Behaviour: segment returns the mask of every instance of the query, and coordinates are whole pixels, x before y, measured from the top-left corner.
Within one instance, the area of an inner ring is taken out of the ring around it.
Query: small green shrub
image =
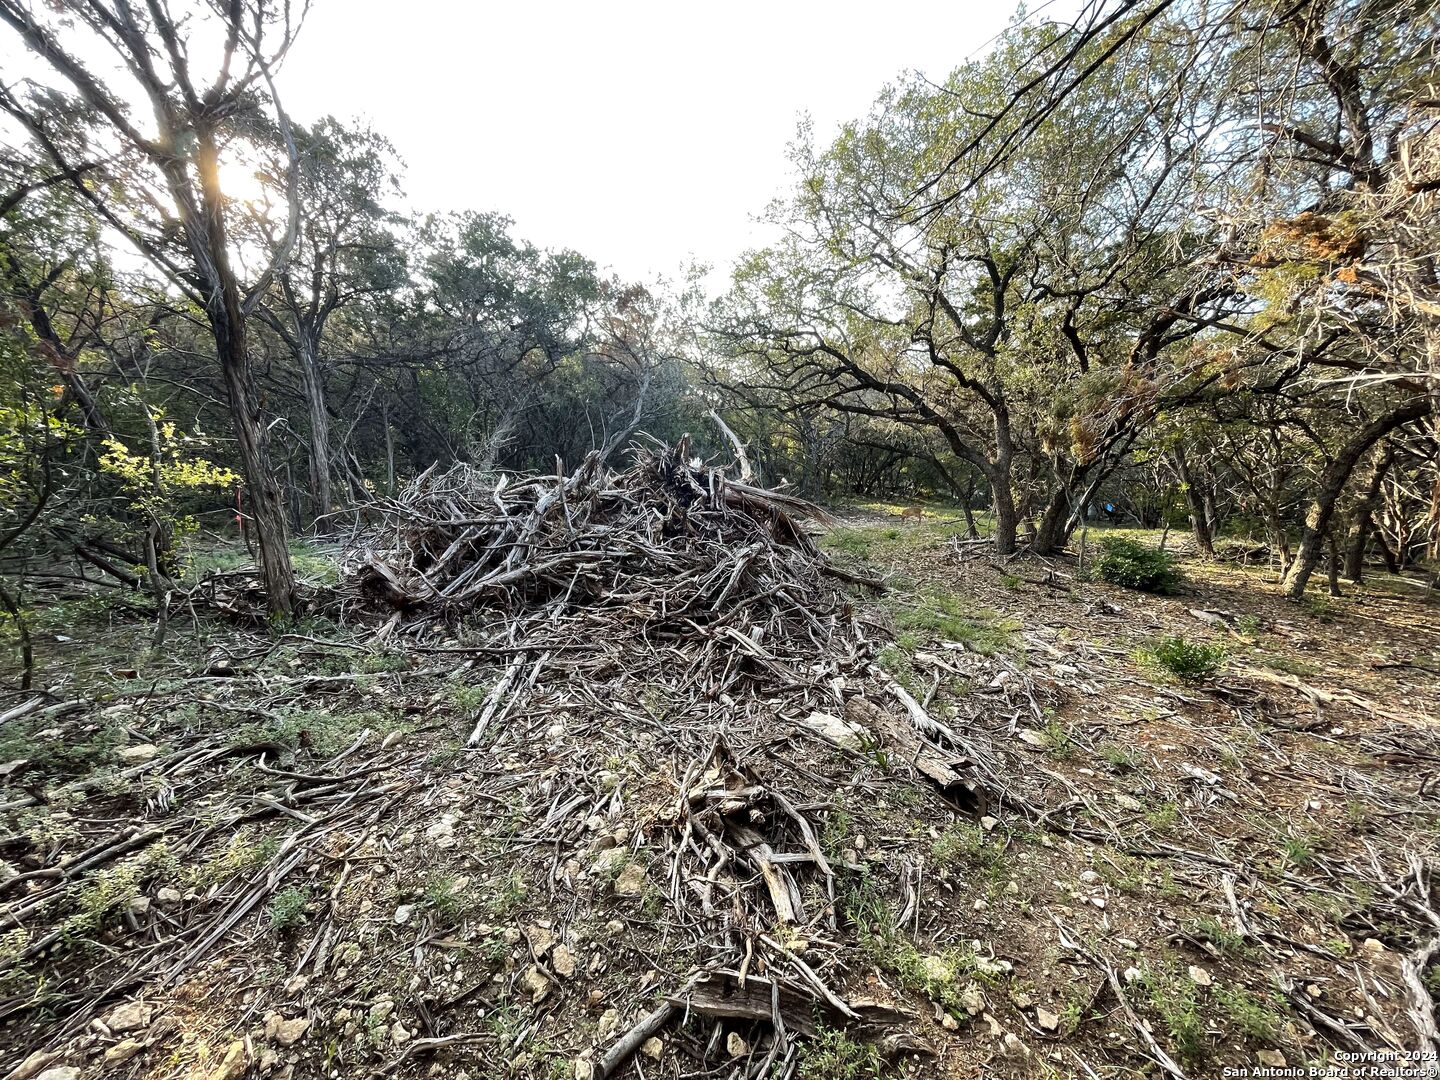
[[[424,903],[435,915],[440,922],[446,925],[454,925],[463,921],[475,908],[475,901],[468,888],[468,880],[445,874],[433,873],[428,876],[423,894]]]
[[[1148,972],[1143,979],[1148,992],[1150,1008],[1158,1015],[1172,1050],[1182,1063],[1193,1066],[1203,1059],[1207,1049],[1206,1026],[1201,1014],[1195,985],[1182,975],[1168,971]]]
[[[1168,595],[1178,592],[1183,579],[1172,555],[1125,538],[1116,537],[1105,541],[1091,571],[1093,576],[1108,583],[1137,590]]]
[[[1252,1040],[1268,1043],[1275,1041],[1285,1019],[1278,1006],[1284,1000],[1273,994],[1257,995],[1243,988],[1215,987],[1214,994],[1217,1002],[1240,1031]]]
[[[956,822],[945,829],[933,843],[931,849],[931,857],[938,869],[949,870],[957,868],[963,864],[969,864],[984,870],[992,877],[996,877],[1003,871],[1005,863],[1003,845],[990,843],[984,830],[980,826],[964,822]]]
[[[268,907],[268,914],[271,927],[276,933],[284,933],[298,927],[306,921],[306,908],[309,898],[308,892],[302,888],[291,886],[280,890],[271,900]]]
[[[1151,648],[1143,651],[1143,657],[1177,678],[1188,681],[1199,681],[1213,674],[1222,664],[1227,653],[1223,646],[1191,641],[1181,636],[1162,638]]]
[[[813,1039],[801,1045],[798,1073],[801,1080],[872,1080],[885,1072],[885,1062],[875,1045],[854,1040],[843,1031],[822,1026],[817,1029]]]

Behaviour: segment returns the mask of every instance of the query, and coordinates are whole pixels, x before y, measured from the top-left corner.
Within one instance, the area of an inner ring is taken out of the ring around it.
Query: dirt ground
[[[0,702],[0,1075],[21,1078],[597,1077],[628,1033],[637,1045],[611,1076],[1213,1077],[1227,1067],[1343,1066],[1344,1054],[1421,1052],[1440,988],[1434,953],[1440,930],[1431,865],[1440,844],[1440,605],[1422,583],[1385,577],[1298,605],[1283,602],[1266,567],[1183,558],[1184,591],[1162,598],[1081,579],[1075,559],[998,561],[951,522],[851,511],[822,541],[841,566],[886,577],[887,593],[853,592],[862,650],[772,699],[693,694],[683,657],[605,680],[603,642],[591,678],[545,682],[472,750],[465,743],[506,662],[482,627],[379,643],[372,627],[318,617],[277,636],[245,630],[208,615],[174,624],[163,651],[148,651],[149,624],[82,600],[45,612],[37,630],[43,691]],[[1182,680],[1155,659],[1157,643],[1181,637],[1215,670]],[[669,999],[676,1007],[650,1032],[636,1026]],[[723,845],[725,835],[766,856],[746,862]]]

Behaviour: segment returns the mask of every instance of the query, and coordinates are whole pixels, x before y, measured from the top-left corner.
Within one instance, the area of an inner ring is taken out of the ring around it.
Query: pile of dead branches
[[[375,504],[380,523],[351,554],[347,577],[360,604],[389,613],[386,633],[458,626],[487,629],[491,651],[555,655],[572,649],[600,655],[622,641],[668,651],[670,662],[687,660],[714,673],[716,693],[746,674],[790,675],[789,668],[853,655],[856,631],[843,583],[856,578],[830,564],[802,523],[823,514],[802,499],[754,485],[695,458],[687,438],[674,446],[635,446],[628,469],[613,473],[592,453],[571,473],[513,479],[462,466],[423,475],[395,497]]]

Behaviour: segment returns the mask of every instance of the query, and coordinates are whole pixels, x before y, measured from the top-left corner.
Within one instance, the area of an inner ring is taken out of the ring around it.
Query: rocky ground
[[[1074,559],[1002,561],[957,541],[958,524],[855,513],[822,541],[843,567],[888,578],[885,595],[854,590],[851,650],[764,693],[730,682],[696,693],[694,657],[673,641],[621,673],[599,640],[559,677],[547,666],[471,749],[476,720],[513,664],[488,628],[452,627],[414,639],[324,617],[270,636],[206,615],[174,622],[164,651],[148,652],[149,623],[83,600],[42,616],[40,692],[0,702],[0,1075],[24,1078],[550,1077],[1219,1076],[1224,1066],[1317,1065],[1359,1051],[1422,1051],[1440,987],[1432,950],[1440,931],[1430,865],[1440,833],[1440,636],[1433,593],[1386,578],[1299,606],[1281,602],[1265,568],[1185,559],[1185,592],[1161,598],[1081,580]],[[1183,681],[1155,658],[1159,640],[1210,646],[1215,671]]]

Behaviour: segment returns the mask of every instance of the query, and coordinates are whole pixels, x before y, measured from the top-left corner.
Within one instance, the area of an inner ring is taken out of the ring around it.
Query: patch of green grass
[[[321,709],[296,709],[234,728],[231,737],[233,746],[254,742],[273,741],[297,750],[308,750],[313,756],[324,759],[342,751],[365,729],[369,729],[373,737],[381,738],[393,732],[409,730],[410,725],[399,711],[387,709],[376,709],[347,712],[332,712]]]
[[[297,577],[310,582],[325,585],[333,585],[339,582],[339,566],[334,556],[302,540],[290,540],[289,547],[291,561]]]
[[[1108,883],[1118,891],[1132,896],[1139,895],[1145,885],[1144,864],[1132,857],[1121,854],[1116,857],[1117,867],[1106,874]]]
[[[861,528],[843,528],[833,530],[821,539],[820,544],[823,548],[847,554],[862,560],[869,560],[872,550],[873,530]]]
[[[937,868],[943,871],[953,870],[963,864],[981,869],[993,879],[1004,873],[1005,861],[1003,845],[992,843],[981,826],[965,822],[955,822],[946,828],[931,845],[931,856]]]
[[[446,695],[455,710],[462,713],[473,713],[481,709],[492,688],[492,684],[487,682],[482,683],[458,681],[469,676],[463,674],[446,685]]]
[[[30,964],[26,961],[25,954],[32,942],[32,933],[22,926],[0,932],[0,992],[9,995],[26,994],[33,990],[36,977]]]
[[[50,721],[8,724],[0,731],[0,763],[24,758],[29,761],[31,769],[70,774],[85,773],[110,760],[115,750],[126,742],[127,736],[118,725],[93,726],[67,731],[60,737],[37,737],[38,732],[51,726]]]
[[[1147,812],[1144,817],[1146,824],[1152,829],[1159,832],[1168,832],[1174,829],[1179,820],[1179,808],[1176,803],[1167,801]]]
[[[964,1007],[961,992],[961,978],[975,974],[974,959],[967,950],[948,948],[924,954],[908,939],[896,933],[878,945],[878,949],[886,959],[882,966],[891,971],[903,989],[922,995],[939,1006],[959,1021],[969,1016]]]
[[[960,1020],[969,1018],[962,1001],[960,980],[962,976],[979,976],[973,956],[964,950],[949,947],[924,954],[895,924],[890,910],[872,880],[866,874],[843,894],[841,908],[846,920],[854,927],[860,946],[870,963],[891,973],[902,989],[922,995]]]
[[[1268,656],[1262,659],[1262,664],[1267,668],[1300,678],[1311,677],[1319,673],[1319,668],[1312,664],[1294,657],[1278,656]]]
[[[455,925],[465,920],[475,907],[475,900],[468,890],[468,882],[453,875],[433,872],[427,877],[421,901],[434,915],[438,922],[448,925]]]
[[[223,574],[254,567],[256,562],[243,547],[218,547],[209,549],[193,549],[185,554],[184,565],[185,571],[184,578],[186,582],[193,583],[215,574]]]
[[[142,886],[147,880],[166,877],[175,872],[176,858],[164,841],[158,841],[137,854],[99,871],[84,881],[74,896],[75,911],[60,925],[62,936],[68,941],[95,935],[110,917],[141,895]]]
[[[1158,668],[1183,681],[1190,682],[1202,681],[1220,668],[1227,656],[1224,646],[1189,640],[1182,636],[1162,638],[1149,648],[1140,650],[1136,657],[1142,662]]]
[[[1359,830],[1368,825],[1370,818],[1370,807],[1365,803],[1358,800],[1348,800],[1345,804],[1343,810],[1345,821],[1352,829]]]
[[[1127,773],[1137,770],[1139,763],[1139,756],[1129,749],[1117,744],[1109,744],[1101,749],[1101,757],[1112,770],[1118,773]]]
[[[216,857],[186,868],[182,875],[184,881],[191,887],[202,890],[229,880],[235,876],[249,874],[267,865],[273,860],[279,849],[278,839],[262,833],[254,827],[243,827],[232,836],[225,849]]]
[[[1168,969],[1147,971],[1143,977],[1149,1005],[1158,1018],[1174,1054],[1181,1063],[1193,1067],[1203,1060],[1207,1048],[1205,1023],[1200,1010],[1197,987],[1184,973]]]
[[[276,934],[282,934],[292,931],[305,923],[307,919],[306,906],[310,900],[308,890],[294,886],[289,886],[278,891],[271,899],[267,907],[267,911],[270,927]]]
[[[1073,733],[1057,719],[1051,718],[1047,722],[1041,732],[1046,744],[1046,751],[1058,760],[1065,761],[1073,758],[1077,749]]]
[[[1241,987],[1231,988],[1216,986],[1213,991],[1214,998],[1236,1028],[1249,1038],[1258,1042],[1273,1043],[1284,1024],[1286,1018],[1277,1006],[1282,999],[1273,994],[1257,995]]]
[[[1012,634],[1020,628],[1018,621],[1002,617],[991,611],[971,609],[958,595],[937,590],[925,590],[913,601],[892,601],[895,623],[900,636],[913,635],[907,639],[917,643],[941,640],[960,642],[981,655],[989,655],[1008,650],[1012,645]]]
[[[1300,867],[1306,866],[1312,863],[1315,857],[1315,849],[1310,838],[1291,834],[1281,840],[1282,855],[1285,862],[1291,866]]]
[[[854,827],[853,819],[843,796],[837,796],[832,803],[819,836],[822,849],[829,860],[838,862]]]
[[[393,649],[382,649],[377,651],[365,653],[358,666],[351,669],[366,674],[377,674],[406,671],[411,668],[411,658],[404,651]]]
[[[820,1025],[811,1039],[800,1045],[797,1074],[800,1080],[872,1080],[883,1075],[887,1070],[885,1061],[875,1045],[853,1039],[843,1031]]]
[[[1193,937],[1208,942],[1223,954],[1241,957],[1250,957],[1256,952],[1242,934],[1228,927],[1211,917],[1201,917],[1192,925],[1190,932]]]
[[[876,654],[875,663],[892,677],[913,695],[920,691],[919,682],[909,653],[897,644],[883,648]]]
[[[528,889],[520,870],[512,867],[490,890],[477,904],[478,911],[490,922],[501,922],[510,918],[517,914],[523,906],[528,894]]]
[[[1262,620],[1254,614],[1242,614],[1236,620],[1236,631],[1247,639],[1256,639],[1262,631]]]

